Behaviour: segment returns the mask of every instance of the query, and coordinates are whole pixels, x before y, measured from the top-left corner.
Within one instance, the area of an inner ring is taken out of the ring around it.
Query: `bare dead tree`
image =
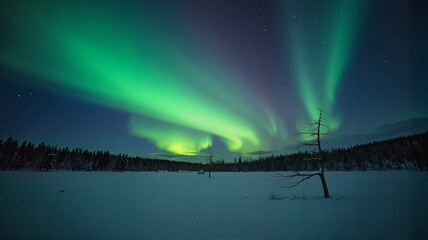
[[[313,148],[309,153],[311,155],[303,160],[308,161],[319,161],[320,165],[320,169],[316,172],[312,173],[302,173],[298,171],[294,171],[293,174],[286,175],[282,174],[278,175],[283,178],[288,179],[298,178],[299,180],[293,182],[287,186],[281,186],[284,188],[292,188],[309,179],[315,176],[319,176],[322,184],[325,198],[329,198],[330,197],[324,173],[324,169],[325,159],[323,158],[320,137],[328,133],[324,132],[321,132],[321,127],[329,128],[323,122],[322,113],[324,112],[319,108],[319,118],[307,124],[312,128],[304,132],[297,133],[297,135],[302,135],[306,138],[313,139],[308,141],[300,141],[299,140],[300,144],[297,148],[308,146]]]

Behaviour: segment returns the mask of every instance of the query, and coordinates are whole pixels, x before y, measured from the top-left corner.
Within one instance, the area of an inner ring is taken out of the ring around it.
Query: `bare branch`
[[[317,130],[316,129],[314,130],[309,130],[305,132],[300,132],[296,135],[316,135],[317,134]]]
[[[306,146],[317,146],[317,144],[315,143],[304,143],[301,145]]]
[[[307,143],[316,143],[316,140],[314,139],[310,139],[312,140],[297,140],[298,142],[302,144]]]
[[[304,146],[302,145],[300,145],[294,148],[294,150],[296,150]]]
[[[314,127],[314,128],[306,130],[305,132],[299,132],[296,134],[301,134],[314,131],[317,131],[318,127]],[[315,124],[313,123],[309,124],[312,126]]]
[[[283,188],[292,188],[298,185],[306,180],[307,180],[314,176],[319,175],[319,173],[316,173],[312,174],[305,174],[300,176],[304,176],[303,178],[298,181],[293,183],[292,185],[286,186],[280,186]]]
[[[293,174],[283,175],[285,174],[278,173],[277,176],[279,177],[288,178],[301,177],[305,177],[319,174],[318,172],[306,174],[307,173],[302,173],[298,171],[293,171]]]
[[[316,147],[318,145],[314,144],[302,144],[300,145],[293,149],[295,149],[296,150],[301,148],[305,146],[312,146]],[[313,151],[315,150],[311,150],[309,151]]]

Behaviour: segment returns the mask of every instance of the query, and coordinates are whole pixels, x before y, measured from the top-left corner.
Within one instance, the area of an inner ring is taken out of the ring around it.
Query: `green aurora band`
[[[297,1],[292,4],[285,4],[282,6],[286,13],[285,17],[282,21],[288,27],[283,34],[288,46],[286,55],[290,55],[290,60],[296,85],[306,110],[307,116],[302,116],[298,119],[296,128],[302,131],[306,131],[309,125],[303,124],[308,117],[312,120],[318,119],[318,108],[323,109],[327,117],[327,123],[331,131],[338,128],[340,123],[339,119],[334,112],[336,97],[345,72],[350,59],[358,31],[361,25],[364,12],[368,3],[366,0],[350,1],[352,0],[343,0],[341,1],[331,1],[328,3],[324,1]]]
[[[176,154],[195,155],[213,143],[213,137],[217,137],[233,152],[246,153],[261,150],[277,150],[283,148],[287,135],[284,124],[269,107],[258,102],[256,89],[244,88],[246,76],[244,72],[228,70],[231,64],[227,58],[206,42],[209,37],[203,38],[194,35],[191,25],[171,10],[163,8],[161,4],[156,5],[138,2],[127,4],[116,1],[91,2],[85,1],[28,1],[24,4],[17,1],[9,1],[2,4],[1,12],[2,30],[0,63],[9,69],[36,77],[41,80],[36,84],[57,93],[88,102],[117,109],[129,113],[129,133],[149,140],[159,148]],[[297,89],[305,108],[307,116],[297,116],[296,128],[304,131],[306,119],[316,119],[318,115],[317,107],[326,111],[329,127],[334,130],[339,127],[339,119],[334,112],[336,97],[352,52],[367,1],[333,1],[328,7],[324,2],[296,1],[290,6],[283,1],[286,16],[279,25],[288,27],[283,35],[288,47],[286,53],[290,60]],[[314,18],[314,8],[321,12],[318,18]]]
[[[223,141],[230,151],[244,153],[253,151],[279,149],[287,135],[283,125],[271,110],[260,104],[248,93],[241,89],[238,83],[243,82],[244,74],[226,72],[221,59],[217,59],[207,50],[200,46],[191,52],[193,45],[200,45],[196,39],[161,29],[165,28],[156,16],[156,12],[140,3],[139,7],[129,7],[117,1],[98,3],[71,1],[29,1],[24,5],[14,1],[4,2],[1,11],[3,30],[8,32],[8,36],[2,35],[2,45],[8,45],[1,53],[1,65],[13,70],[44,79],[37,84],[52,91],[77,99],[121,110],[130,113],[129,133],[147,139],[161,149],[177,154],[195,155],[212,144],[213,136],[217,136]],[[173,13],[166,13],[168,22],[178,21]]]

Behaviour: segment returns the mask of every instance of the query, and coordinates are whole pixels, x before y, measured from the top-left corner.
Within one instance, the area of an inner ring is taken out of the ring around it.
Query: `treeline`
[[[428,132],[423,134],[418,134],[411,136],[403,137],[346,148],[339,148],[323,151],[323,156],[326,161],[326,170],[331,171],[343,171],[358,170],[362,171],[371,170],[397,170],[404,169],[426,171],[428,170]],[[292,171],[296,170],[301,171],[314,171],[320,168],[318,161],[305,160],[312,156],[306,152],[298,152],[298,153],[275,156],[264,157],[254,161],[249,161],[240,163],[239,159],[234,167],[239,171]]]
[[[45,171],[50,169],[80,171],[150,171],[163,170],[172,171],[187,170],[192,171],[203,170],[207,171],[210,167],[207,163],[193,163],[135,157],[119,154],[111,154],[107,151],[89,151],[78,148],[73,149],[53,147],[42,143],[36,146],[31,143],[24,142],[20,144],[11,137],[4,141],[0,139],[0,170],[22,170]],[[407,136],[348,148],[337,148],[322,152],[327,164],[326,169],[331,171],[358,170],[364,171],[369,170],[407,169],[424,171],[428,170],[428,133]],[[311,155],[305,151],[291,154],[263,157],[253,161],[237,159],[232,163],[226,163],[222,161],[215,162],[211,167],[212,171],[291,171],[295,170],[304,171],[313,171],[319,169],[319,162],[306,160]]]
[[[122,154],[111,154],[107,151],[90,151],[79,148],[69,149],[68,147],[64,148],[58,148],[54,146],[47,145],[43,142],[36,146],[31,143],[23,142],[19,145],[17,141],[10,137],[6,141],[0,140],[0,170],[22,170],[45,171],[52,169],[60,170],[83,171],[146,171],[165,170],[169,171],[184,170],[190,170],[194,171],[202,169],[202,164],[143,158],[139,157],[132,157]]]

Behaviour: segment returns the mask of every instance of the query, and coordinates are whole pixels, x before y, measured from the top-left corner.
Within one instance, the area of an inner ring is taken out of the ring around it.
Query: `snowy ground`
[[[322,199],[322,188],[318,178],[314,178],[294,189],[279,188],[286,183],[278,180],[275,173],[214,173],[212,179],[193,173],[176,173],[126,172],[122,173],[102,172],[0,172],[0,239],[428,239],[428,172],[388,171],[384,172],[328,172],[326,178],[332,195],[332,199]],[[275,195],[276,201],[270,198]]]

